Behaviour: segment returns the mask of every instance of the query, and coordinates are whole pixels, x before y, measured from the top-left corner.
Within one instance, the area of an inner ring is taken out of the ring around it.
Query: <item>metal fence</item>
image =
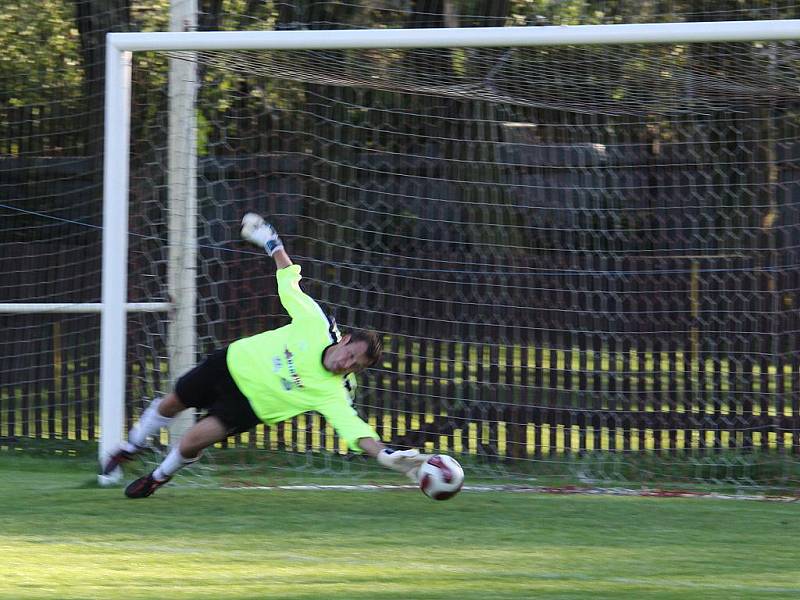
[[[385,364],[362,377],[361,410],[387,439],[498,458],[535,458],[563,453],[659,451],[669,453],[771,450],[800,454],[800,366],[794,337],[796,314],[792,309],[796,273],[791,266],[791,249],[731,257],[714,254],[613,257],[602,252],[580,254],[568,264],[553,265],[549,256],[498,249],[471,257],[482,266],[465,273],[457,241],[418,242],[416,255],[391,268],[438,276],[387,280],[384,268],[359,268],[357,256],[315,254],[323,245],[313,237],[290,234],[288,239],[308,278],[308,291],[335,314],[344,327],[363,324],[387,333]],[[3,380],[0,398],[0,434],[6,443],[21,438],[94,440],[96,436],[99,320],[97,316],[5,316],[3,320]],[[235,230],[240,204],[225,201],[227,193],[265,203],[263,208],[284,206],[282,221],[290,222],[285,207],[301,189],[274,176],[254,177],[246,159],[240,171],[220,159],[203,160],[203,223],[227,223],[226,231],[201,237],[201,262],[214,265],[201,282],[201,297],[216,299],[220,310],[201,320],[199,333],[204,352],[237,338],[286,323],[267,264],[250,253],[220,252],[217,236]],[[49,301],[99,301],[99,231],[91,228],[68,243],[27,240],[18,222],[3,235],[20,237],[2,259],[4,301],[17,299],[23,290],[34,290]],[[140,402],[169,387],[170,372],[157,358],[164,356],[163,322],[153,316],[129,319],[129,418],[135,417]],[[321,448],[339,448],[336,438],[327,443],[324,423],[305,418],[247,438],[246,444],[306,451],[316,437]],[[62,198],[73,194],[82,171],[34,162],[44,181],[64,180]],[[132,253],[130,301],[153,291],[138,273],[149,273],[148,252]],[[135,199],[132,205],[133,237],[159,234],[140,217],[148,204]],[[679,205],[687,190],[676,186],[665,206]],[[285,171],[278,156],[264,173]],[[53,229],[84,227],[61,220]],[[32,256],[29,243],[40,243],[42,252]],[[150,185],[142,187],[143,200],[152,190]],[[687,224],[697,216],[683,211]],[[688,181],[700,176],[683,172]]]

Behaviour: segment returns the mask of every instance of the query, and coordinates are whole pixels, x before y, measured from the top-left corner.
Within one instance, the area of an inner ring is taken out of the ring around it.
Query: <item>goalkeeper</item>
[[[393,451],[382,444],[376,432],[358,416],[352,405],[356,373],[377,363],[381,357],[382,345],[377,333],[356,331],[342,336],[333,320],[328,318],[316,302],[300,289],[301,269],[291,261],[275,229],[256,214],[248,213],[243,218],[241,236],[264,249],[276,262],[279,298],[292,319],[289,325],[235,341],[227,347],[214,353],[179,379],[172,393],[151,403],[131,430],[128,439],[102,466],[101,477],[111,478],[123,462],[129,461],[146,446],[148,438],[170,423],[177,414],[190,407],[207,410],[207,415],[187,431],[155,470],[128,485],[124,493],[131,498],[148,497],[185,466],[198,460],[205,448],[235,434],[246,431],[261,422],[272,425],[308,411],[320,412],[354,451],[375,457],[382,466],[401,472],[416,482],[419,468],[427,457],[414,450]]]

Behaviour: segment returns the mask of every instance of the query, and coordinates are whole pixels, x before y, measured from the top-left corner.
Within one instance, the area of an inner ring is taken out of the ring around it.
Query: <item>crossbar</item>
[[[548,46],[612,44],[638,44],[800,40],[800,19],[779,20],[638,24],[585,25],[573,26],[453,28],[343,30],[215,32],[164,32],[110,33],[107,37],[108,44],[120,51],[240,50],[423,48]]]

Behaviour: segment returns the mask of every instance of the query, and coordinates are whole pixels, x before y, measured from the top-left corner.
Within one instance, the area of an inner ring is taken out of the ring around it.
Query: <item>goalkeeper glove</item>
[[[248,213],[243,216],[242,223],[241,236],[246,240],[258,246],[263,247],[271,258],[275,252],[283,248],[283,243],[273,226],[266,222],[260,215],[253,213]]]
[[[377,460],[382,466],[399,472],[404,474],[415,483],[418,483],[418,476],[419,470],[422,465],[431,455],[421,454],[416,449],[404,450],[395,450],[387,448],[380,451],[377,456]]]

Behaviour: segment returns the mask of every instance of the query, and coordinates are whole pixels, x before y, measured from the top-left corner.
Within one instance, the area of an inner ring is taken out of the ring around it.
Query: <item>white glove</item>
[[[258,246],[263,247],[269,256],[273,256],[276,251],[283,248],[283,244],[274,227],[268,223],[259,215],[255,213],[248,213],[243,216],[242,223],[241,236],[246,240]]]
[[[420,454],[418,450],[414,449],[404,450],[394,450],[387,448],[380,451],[377,456],[377,460],[382,466],[399,472],[404,474],[416,484],[419,480],[418,474],[421,466],[431,456],[426,454]]]

